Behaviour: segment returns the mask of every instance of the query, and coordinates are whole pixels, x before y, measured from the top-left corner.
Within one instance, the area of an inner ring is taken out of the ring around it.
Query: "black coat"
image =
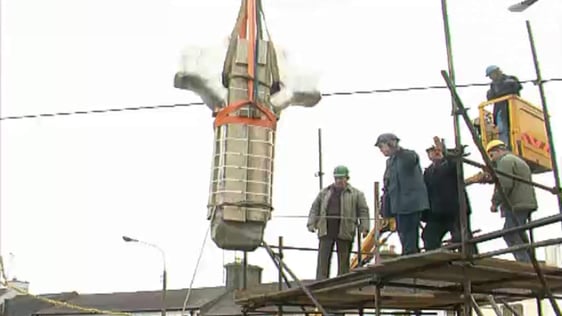
[[[422,215],[422,220],[426,221],[437,220],[454,220],[458,218],[460,210],[458,196],[457,171],[456,162],[445,158],[438,164],[432,164],[425,169],[424,174],[424,181],[427,188],[430,206],[430,210],[426,212]],[[466,190],[464,190],[468,214],[471,214],[471,209]]]
[[[522,87],[517,77],[503,74],[500,79],[491,83],[490,88],[487,93],[487,99],[489,100],[513,94],[519,95]],[[502,117],[504,122],[508,122],[509,114],[508,101],[502,101],[494,104],[493,115],[494,123],[497,124],[496,119],[497,113],[502,109]]]

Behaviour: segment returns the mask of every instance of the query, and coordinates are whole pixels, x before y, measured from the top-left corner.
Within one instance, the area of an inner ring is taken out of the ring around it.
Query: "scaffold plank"
[[[506,301],[516,301],[534,297],[534,291],[539,291],[541,287],[537,280],[532,265],[506,260],[490,258],[476,260],[472,262],[463,261],[460,254],[442,250],[438,250],[414,255],[395,258],[379,263],[359,268],[347,274],[325,280],[305,282],[308,288],[322,305],[330,309],[363,308],[375,308],[375,285],[381,286],[381,308],[390,309],[453,309],[464,302],[462,290],[462,283],[467,277],[473,284],[472,294],[492,294]],[[234,294],[236,303],[250,310],[261,307],[278,305],[297,306],[311,306],[310,300],[301,288],[292,288],[280,291],[275,290],[269,291],[257,288]],[[557,293],[562,292],[562,268],[543,266],[543,272],[553,291]],[[479,304],[485,305],[490,303],[483,299]]]

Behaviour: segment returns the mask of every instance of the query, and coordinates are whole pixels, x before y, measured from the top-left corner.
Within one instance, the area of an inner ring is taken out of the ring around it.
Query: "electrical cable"
[[[46,113],[38,114],[34,114],[14,116],[0,117],[0,120],[15,120],[35,118],[46,117],[68,116],[75,115],[81,115],[98,114],[112,112],[117,112],[132,111],[154,109],[185,107],[196,105],[206,105],[202,102],[191,102],[193,103],[179,104],[163,105],[141,106],[136,107],[114,108],[102,109],[90,110],[86,110],[67,112]]]
[[[180,104],[161,105],[115,108],[66,112],[61,112],[37,114],[20,115],[0,117],[0,121],[19,120],[35,118],[54,117],[62,116],[83,115],[109,113],[129,111],[149,110],[186,107],[196,105],[206,105],[202,102],[190,102],[192,103]],[[447,86],[420,86],[418,87],[395,88],[367,90],[345,91],[340,91],[324,93],[321,94],[322,97],[345,96],[358,95],[364,95],[382,93],[417,91],[431,90],[436,89],[447,89]],[[486,86],[490,83],[471,83],[469,84],[457,84],[456,87],[461,88]],[[562,78],[551,78],[542,80],[543,83],[554,82],[562,82]],[[528,83],[536,84],[536,80],[525,80],[519,82],[523,84]]]

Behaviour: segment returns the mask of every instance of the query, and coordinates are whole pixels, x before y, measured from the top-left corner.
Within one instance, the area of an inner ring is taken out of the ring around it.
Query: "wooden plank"
[[[389,259],[376,264],[369,265],[355,270],[359,273],[374,273],[381,277],[384,277],[391,274],[397,274],[406,273],[410,270],[422,269],[423,266],[429,266],[441,264],[445,264],[449,262],[461,260],[462,258],[460,254],[444,250],[433,250],[435,251],[426,252]]]
[[[453,253],[448,251],[438,250],[434,251],[395,258],[376,264],[356,269],[354,271],[344,275],[329,279],[317,281],[312,281],[306,285],[312,290],[330,288],[342,288],[347,283],[356,282],[361,283],[373,277],[373,274],[382,277],[392,274],[406,273],[406,270],[413,269],[422,269],[423,266],[428,266],[434,264],[445,264],[450,261],[460,260],[461,256],[457,253]],[[275,293],[282,296],[300,293],[302,289],[296,287]],[[248,292],[238,292],[235,296],[241,299],[244,298],[251,299],[252,293]],[[263,292],[255,294],[262,296]]]
[[[437,308],[442,309],[452,309],[456,306],[463,303],[462,296],[458,295],[440,294],[442,295],[414,294],[407,295],[398,292],[382,294],[381,307],[385,309],[433,309]],[[337,297],[323,295],[318,297],[319,302],[326,308],[335,309],[345,309],[350,308],[355,309],[359,307],[368,308],[375,308],[372,296],[368,295],[349,295],[344,301]],[[295,298],[289,302],[274,302],[277,304],[281,303],[285,306],[298,306],[300,305],[309,306],[313,305],[306,296],[300,296]],[[479,304],[483,306],[490,304],[485,300],[477,300]]]
[[[416,272],[408,275],[408,276],[413,277],[418,279],[438,281],[454,283],[462,283],[465,278],[469,278],[472,282],[481,282],[511,277],[514,275],[507,272],[491,272],[475,267],[467,266],[464,271],[461,265],[450,264],[435,268]]]
[[[387,293],[382,295],[381,308],[388,308],[411,309],[427,309],[436,306],[448,306],[452,307],[462,303],[463,301],[460,295],[449,295],[445,294],[438,296],[431,294],[412,294],[406,295],[402,293]],[[323,296],[317,297],[320,303],[327,308],[337,308],[356,307],[374,308],[374,301],[372,296],[368,295],[350,295],[349,299],[341,300],[335,297]],[[299,297],[290,303],[306,305],[310,305],[311,303],[307,297]]]
[[[412,293],[408,293],[394,290],[395,291],[387,291],[381,290],[381,296],[383,299],[388,298],[397,299],[404,298],[411,299],[434,298],[435,294],[427,292]],[[349,296],[370,297],[374,300],[374,291],[375,291],[374,287],[370,287],[372,288],[368,288],[360,290],[350,290],[346,292]]]
[[[524,263],[511,260],[500,259],[496,258],[483,258],[485,259],[480,259],[475,262],[475,265],[480,266],[488,266],[490,267],[507,269],[514,272],[525,272],[536,273],[531,263]],[[562,274],[562,269],[554,266],[550,266],[545,264],[539,263],[542,271],[546,274],[551,274],[558,275]]]
[[[306,285],[321,303],[329,308],[340,308],[374,307],[374,288],[370,283],[374,279],[383,283],[391,281],[395,286],[389,291],[390,287],[382,288],[382,308],[408,308],[421,309],[433,307],[447,308],[464,302],[459,291],[465,276],[472,280],[474,284],[473,293],[484,293],[500,289],[505,299],[509,301],[520,300],[532,290],[538,289],[534,271],[531,265],[511,261],[492,258],[479,260],[472,264],[462,265],[460,254],[446,251],[433,251],[425,253],[390,259],[377,264],[359,268],[350,273],[327,280],[312,281]],[[294,305],[304,305],[309,306],[313,304],[300,288],[293,288],[280,291],[267,291],[257,288],[253,291],[239,292],[235,293],[236,304],[249,306]],[[562,269],[554,267],[543,267],[547,280],[553,288],[562,289]],[[411,289],[415,289],[416,293],[410,293]],[[398,286],[403,285],[410,288],[402,288]],[[463,266],[467,268],[463,275]]]
[[[536,288],[534,282],[528,282],[528,280],[532,280],[536,281],[536,275],[533,269],[524,264],[516,262],[510,262],[510,264],[504,265],[506,260],[493,259],[488,261],[481,265],[478,264],[466,266],[465,274],[463,268],[460,264],[454,263],[431,269],[416,272],[408,275],[408,276],[422,280],[428,280],[455,283],[462,283],[467,276],[474,284],[483,283],[487,283],[499,285],[510,284],[513,286],[504,286],[528,289]],[[545,276],[549,283],[553,283],[553,287],[559,287],[562,280],[561,276],[551,275],[561,269],[550,267],[544,272],[551,272]],[[526,282],[520,282],[519,280],[526,280]]]
[[[507,281],[499,283],[477,285],[477,288],[485,290],[488,289],[494,289],[501,288],[514,290],[512,289],[524,289],[533,291],[539,290],[539,291],[543,289],[542,284],[535,279],[533,280],[521,280]],[[553,294],[557,294],[562,292],[560,289],[562,286],[562,282],[558,281],[549,281],[547,276],[547,282],[550,288],[553,288],[557,290],[551,290]]]

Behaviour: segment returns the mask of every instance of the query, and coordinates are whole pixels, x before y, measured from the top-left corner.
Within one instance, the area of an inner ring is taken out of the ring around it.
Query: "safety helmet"
[[[384,133],[379,135],[376,141],[375,146],[379,147],[378,146],[383,143],[387,143],[391,141],[400,141],[400,140],[395,134],[391,133]]]
[[[503,141],[496,139],[494,139],[487,144],[486,148],[486,152],[488,152],[493,149],[497,147],[501,146],[505,147],[505,143]]]
[[[333,175],[335,177],[349,177],[349,170],[346,166],[342,165],[340,165],[334,168]]]
[[[486,76],[488,77],[495,71],[499,69],[499,67],[495,65],[491,65],[486,68]]]

